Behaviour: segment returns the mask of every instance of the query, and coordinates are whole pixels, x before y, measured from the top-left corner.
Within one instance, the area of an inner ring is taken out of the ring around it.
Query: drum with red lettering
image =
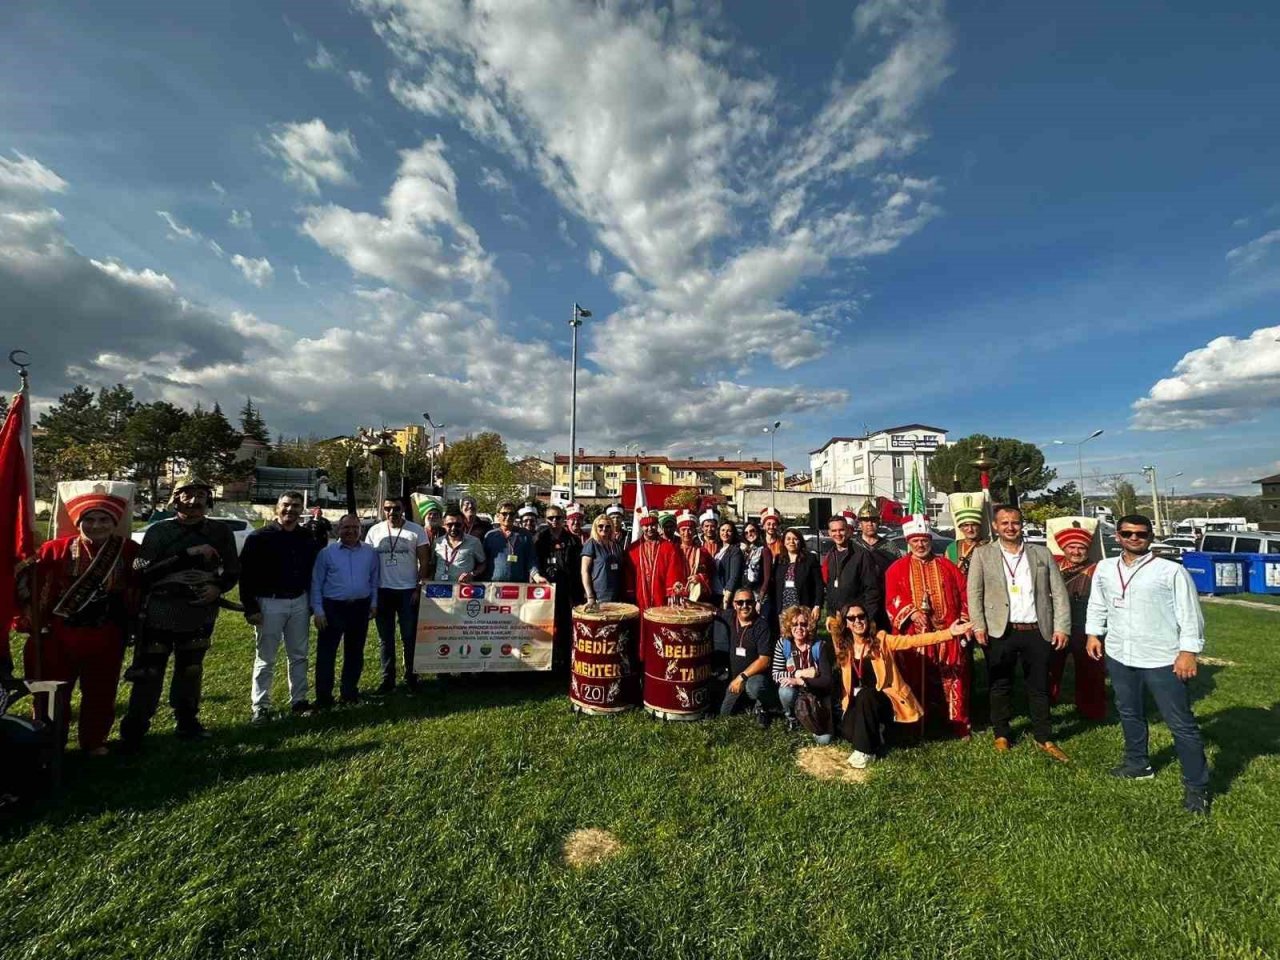
[[[572,609],[572,636],[570,682],[570,700],[574,711],[592,714],[618,713],[637,705],[640,701],[641,678],[635,656],[639,608],[628,603],[605,602],[594,605],[582,605]]]
[[[710,707],[709,681],[712,668],[712,642],[709,629],[716,613],[711,605],[693,603],[680,606],[656,606],[647,608],[644,612],[644,706],[651,715],[664,720],[699,720]]]

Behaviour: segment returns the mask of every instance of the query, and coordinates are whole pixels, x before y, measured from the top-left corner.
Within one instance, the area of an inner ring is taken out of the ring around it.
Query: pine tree
[[[247,397],[244,405],[240,412],[241,431],[245,439],[255,440],[270,448],[270,437],[268,428],[258,409],[253,404],[251,397]]]

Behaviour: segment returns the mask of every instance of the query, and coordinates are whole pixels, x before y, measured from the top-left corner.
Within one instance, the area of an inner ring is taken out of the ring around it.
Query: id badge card
[[[1112,601],[1113,608],[1118,609],[1127,609],[1127,597],[1114,597]]]
[[[519,559],[517,554],[512,553],[507,555],[507,564],[514,564],[518,562]]]
[[[390,566],[394,566],[398,564],[398,559],[394,554],[390,554],[386,559],[386,564]]]
[[[1020,585],[1016,584],[1010,584],[1009,591],[1011,595],[1020,595],[1021,591]]]
[[[789,579],[785,581],[784,587],[794,589],[796,585],[794,579]]]
[[[616,572],[619,568],[619,564],[615,561],[610,563],[608,569],[612,572]]]
[[[746,647],[739,646],[735,648],[735,655],[740,658],[745,658],[747,655]]]
[[[786,669],[789,673],[793,673],[796,669],[794,657],[788,657],[786,661]]]
[[[832,581],[832,585],[833,589],[838,589],[839,585],[839,579],[837,578]]]

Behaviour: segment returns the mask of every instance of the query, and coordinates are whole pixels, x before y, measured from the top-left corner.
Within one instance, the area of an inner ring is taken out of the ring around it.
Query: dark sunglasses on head
[[[864,614],[850,614],[845,617],[847,622],[866,622],[869,618]]]
[[[1143,530],[1123,530],[1117,532],[1117,537],[1124,539],[1149,539],[1153,536],[1150,532]]]

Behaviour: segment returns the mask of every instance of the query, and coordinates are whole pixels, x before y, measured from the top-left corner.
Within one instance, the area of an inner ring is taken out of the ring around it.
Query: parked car
[[[1205,534],[1201,539],[1199,547],[1200,551],[1214,553],[1255,553],[1280,554],[1280,533],[1255,531],[1240,532],[1232,531],[1219,531]]]
[[[220,516],[213,516],[208,519],[215,519],[227,525],[232,531],[238,554],[242,552],[245,541],[254,527],[246,520],[239,518]],[[157,520],[132,533],[131,538],[140,545],[144,537],[146,530],[158,522],[164,522]]]

